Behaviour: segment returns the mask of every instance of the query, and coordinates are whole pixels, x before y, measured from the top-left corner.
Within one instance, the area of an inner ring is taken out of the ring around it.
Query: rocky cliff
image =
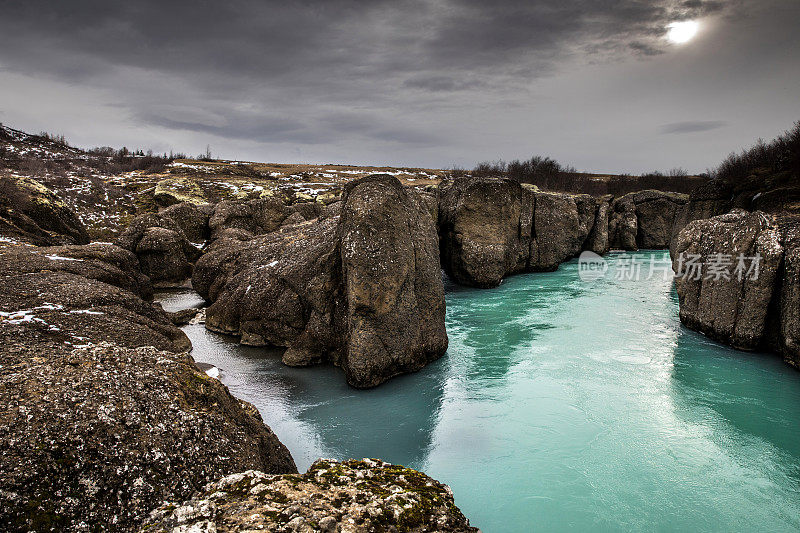
[[[453,280],[461,284],[485,288],[497,286],[506,275],[525,271],[554,271],[560,263],[575,256],[585,248],[603,254],[608,248],[608,198],[537,191],[509,179],[477,178],[466,177],[443,182],[440,188],[439,212],[439,232],[442,266]]]
[[[800,278],[798,263],[800,255],[800,123],[795,128],[769,143],[760,142],[750,150],[731,155],[717,170],[714,179],[692,192],[683,212],[676,222],[671,250],[677,278],[681,320],[690,327],[737,348],[775,351],[782,354],[787,362],[800,368]],[[684,266],[689,255],[695,256],[704,271],[699,279],[687,278]],[[742,277],[736,269],[741,257],[758,258],[755,272]],[[717,271],[721,262],[727,264],[727,274],[720,279]]]
[[[702,216],[730,205],[746,205],[751,208],[762,208],[750,211],[736,207],[726,214],[693,220],[676,232],[671,248],[680,303],[680,319],[688,326],[734,347],[751,350],[768,349],[781,353],[789,364],[800,366],[800,278],[798,274],[798,259],[800,253],[800,188],[781,179],[777,188],[775,180],[760,181],[760,187],[738,187],[739,192],[721,204],[706,199],[706,191],[699,191],[689,203],[690,216]],[[734,272],[740,257],[759,257],[757,275],[738,276]],[[700,279],[686,278],[686,258],[693,255],[699,257],[698,263],[705,269]],[[707,268],[723,259],[731,275],[722,279],[709,276]]]
[[[674,246],[676,255],[674,263],[681,321],[690,327],[737,348],[757,349],[762,343],[766,329],[768,312],[783,254],[779,232],[773,219],[760,212],[749,213],[743,210],[735,210],[727,214],[691,222],[679,235]],[[760,257],[758,272],[751,272],[751,257]],[[739,258],[745,261],[737,272]]]
[[[435,226],[419,195],[405,188],[392,176],[378,175],[354,181],[346,187],[343,198],[319,218],[288,225],[248,241],[219,237],[195,266],[193,287],[211,303],[206,315],[206,326],[212,330],[241,336],[242,344],[286,346],[283,362],[292,365],[305,365],[328,361],[342,367],[349,383],[357,387],[372,387],[400,373],[415,371],[443,354],[448,346],[444,325],[444,294],[440,273]]]

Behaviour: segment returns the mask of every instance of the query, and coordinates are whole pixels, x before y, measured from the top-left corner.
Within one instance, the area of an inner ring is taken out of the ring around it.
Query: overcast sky
[[[203,1],[0,1],[0,122],[29,131],[62,133],[79,146],[111,145],[200,153],[209,143],[216,157],[261,161],[375,164],[439,167],[472,166],[478,161],[548,155],[585,171],[637,172],[678,167],[700,172],[760,137],[772,138],[800,119],[800,1],[796,0],[398,0],[382,1],[314,0],[273,2],[257,0]],[[665,39],[669,23],[695,19],[700,25],[696,38],[680,46]]]

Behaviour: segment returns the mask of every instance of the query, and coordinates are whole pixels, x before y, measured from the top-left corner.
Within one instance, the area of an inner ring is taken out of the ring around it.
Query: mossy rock
[[[165,207],[179,203],[186,202],[198,205],[207,204],[208,200],[205,196],[202,190],[196,182],[187,178],[167,178],[158,182],[155,188],[153,197],[155,202],[160,205]]]

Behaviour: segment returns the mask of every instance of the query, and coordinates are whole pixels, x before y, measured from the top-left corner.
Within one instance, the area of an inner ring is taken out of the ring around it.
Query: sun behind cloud
[[[683,44],[694,38],[698,31],[700,26],[699,21],[689,20],[688,21],[674,22],[667,26],[668,29],[666,37],[671,43],[678,44]]]

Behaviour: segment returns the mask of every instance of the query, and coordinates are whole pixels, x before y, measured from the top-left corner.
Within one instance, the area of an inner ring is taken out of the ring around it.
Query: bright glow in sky
[[[671,42],[677,44],[682,44],[687,42],[695,36],[699,28],[699,23],[696,21],[684,21],[680,22],[675,22],[668,25],[667,39]]]

